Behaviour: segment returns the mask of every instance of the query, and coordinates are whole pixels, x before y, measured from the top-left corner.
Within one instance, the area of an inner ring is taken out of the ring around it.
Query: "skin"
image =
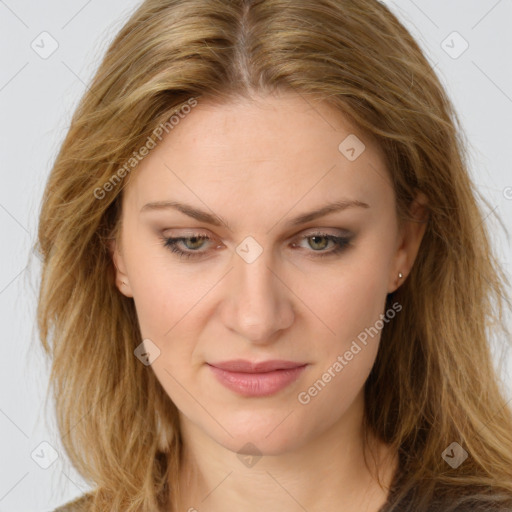
[[[426,223],[409,222],[400,227],[395,212],[395,196],[381,150],[369,136],[359,131],[339,112],[324,103],[310,101],[289,92],[219,105],[203,99],[140,163],[124,190],[121,234],[112,249],[119,291],[134,300],[143,339],[150,339],[161,351],[150,367],[178,409],[185,450],[181,478],[184,490],[178,510],[243,511],[340,511],[377,511],[384,503],[397,463],[396,455],[375,438],[371,448],[378,462],[382,487],[364,462],[361,429],[364,405],[363,388],[377,353],[381,331],[307,404],[299,403],[298,394],[309,389],[351,344],[385,313],[385,296],[403,283],[415,260]],[[280,359],[309,363],[297,380],[271,397],[243,397],[220,384],[206,363],[233,359],[257,361]],[[351,207],[293,227],[286,224],[289,219],[341,199],[365,201],[370,208]],[[230,225],[215,226],[170,208],[142,209],[149,202],[180,201],[220,217]],[[211,240],[179,243],[181,250],[204,252],[199,258],[182,259],[163,244],[164,236],[191,236],[195,233],[206,235]],[[350,242],[339,254],[318,257],[334,248],[332,240],[310,238],[318,230],[334,235],[352,235]],[[365,143],[365,150],[352,162],[337,147],[351,133]],[[263,252],[250,264],[235,251],[248,235],[254,237]],[[256,461],[236,455],[248,442],[253,444],[243,453],[263,456]],[[418,212],[426,199],[419,194],[412,212]]]

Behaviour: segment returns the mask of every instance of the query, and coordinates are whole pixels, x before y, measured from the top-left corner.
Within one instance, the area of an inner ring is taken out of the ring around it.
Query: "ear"
[[[126,268],[122,251],[119,241],[115,239],[111,239],[109,242],[109,249],[115,269],[115,278],[116,286],[122,294],[128,297],[133,297],[133,295],[128,277],[126,272]]]
[[[411,269],[415,260],[428,223],[428,200],[424,193],[418,192],[415,198],[410,205],[409,212],[411,219],[404,222],[400,230],[397,242],[397,248],[391,274],[389,278],[388,289],[388,293],[395,291],[405,280]],[[399,278],[399,273],[403,274],[402,278]]]

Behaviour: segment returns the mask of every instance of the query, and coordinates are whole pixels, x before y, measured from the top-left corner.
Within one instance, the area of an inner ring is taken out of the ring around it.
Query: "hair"
[[[164,507],[177,497],[182,446],[177,410],[149,367],[140,364],[133,352],[142,340],[133,300],[117,290],[109,242],[119,235],[122,191],[136,170],[120,173],[120,169],[171,116],[195,99],[225,102],[284,91],[322,100],[348,118],[382,147],[395,192],[399,221],[410,219],[411,202],[419,190],[428,198],[428,222],[418,255],[406,281],[386,299],[400,302],[404,311],[384,327],[376,360],[365,386],[364,432],[384,440],[400,455],[402,480],[389,510],[396,510],[409,498],[410,510],[425,511],[440,497],[455,507],[479,502],[485,511],[512,501],[512,412],[507,406],[491,354],[491,337],[495,334],[509,338],[502,315],[510,302],[505,285],[508,281],[494,253],[477,196],[486,204],[468,175],[467,143],[455,111],[435,72],[411,35],[383,3],[373,0],[146,0],[131,16],[110,45],[88,89],[78,105],[47,182],[40,213],[37,246],[43,264],[38,303],[38,326],[41,342],[52,363],[50,379],[61,438],[71,462],[85,480],[95,486],[89,510],[147,511]],[[462,465],[451,469],[441,455],[452,442],[458,442],[469,455]],[[116,173],[124,182],[112,182]]]

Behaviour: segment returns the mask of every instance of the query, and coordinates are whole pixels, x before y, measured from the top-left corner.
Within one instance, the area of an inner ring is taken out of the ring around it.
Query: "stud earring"
[[[403,276],[404,275],[400,272],[399,271],[398,277],[400,280]]]

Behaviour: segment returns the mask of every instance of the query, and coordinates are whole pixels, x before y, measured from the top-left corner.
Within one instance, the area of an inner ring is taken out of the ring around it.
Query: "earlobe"
[[[406,276],[400,271],[397,273],[393,275],[392,280],[393,281],[388,288],[388,294],[392,293],[398,289],[402,284],[404,281]]]
[[[124,295],[128,297],[133,297],[133,296],[128,278],[125,268],[124,259],[119,246],[118,242],[115,240],[111,240],[109,243],[109,248],[112,259],[113,264],[115,268],[115,278],[116,286],[120,292]]]

